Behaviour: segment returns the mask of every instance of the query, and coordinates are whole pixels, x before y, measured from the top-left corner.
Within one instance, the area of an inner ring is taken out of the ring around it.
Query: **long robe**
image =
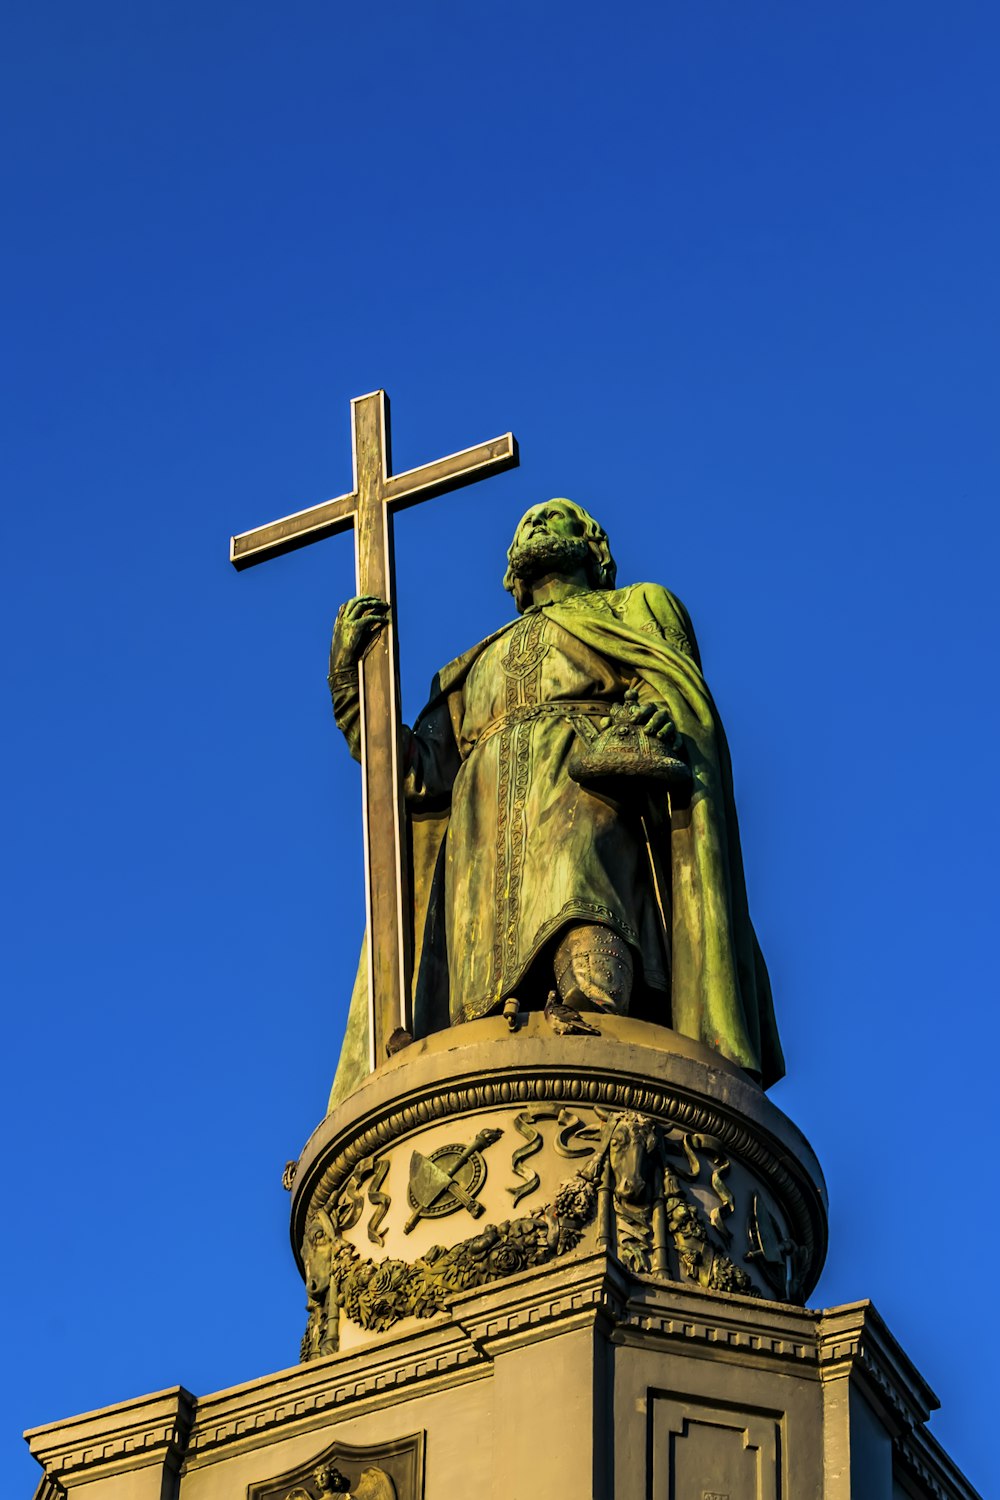
[[[770,1084],[784,1073],[767,974],[748,912],[728,750],[718,715],[703,677],[690,620],[679,600],[658,585],[641,584],[614,591],[593,591],[534,608],[441,671],[409,740],[406,782],[414,899],[414,1029],[417,1036],[494,1011],[524,983],[541,951],[572,921],[604,922],[634,950],[637,985],[663,1024],[701,1041]],[[618,801],[578,786],[565,769],[574,746],[598,733],[598,720],[634,681],[641,701],[665,702],[681,736],[695,781],[691,796],[675,807],[655,783],[644,783],[635,796]],[[366,979],[361,965],[331,1104],[346,1096],[364,1074],[367,1051]],[[356,747],[356,703],[344,695],[336,705],[338,721]]]

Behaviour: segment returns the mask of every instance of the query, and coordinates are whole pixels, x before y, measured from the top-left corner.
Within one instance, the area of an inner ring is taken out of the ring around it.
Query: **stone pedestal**
[[[511,1274],[607,1248],[630,1270],[664,1281],[801,1303],[817,1281],[826,1248],[826,1203],[821,1171],[805,1139],[745,1073],[706,1048],[654,1024],[602,1016],[600,1035],[560,1036],[536,1013],[522,1017],[516,1033],[495,1017],[451,1029],[408,1047],[325,1118],[303,1151],[293,1176],[292,1241],[310,1291],[311,1315],[302,1350],[305,1359],[367,1345],[387,1330],[447,1312],[457,1291],[498,1284]]]
[[[501,1019],[478,1021],[415,1043],[371,1077],[318,1127],[291,1174],[293,1244],[307,1283],[308,1315],[301,1366],[201,1399],[178,1388],[28,1433],[48,1500],[317,1500],[348,1491],[361,1500],[799,1500],[972,1500],[973,1492],[925,1429],[935,1398],[866,1302],[819,1313],[802,1307],[820,1273],[826,1242],[825,1193],[818,1165],[805,1139],[744,1073],[693,1042],[642,1022],[602,1018],[600,1036],[557,1036],[533,1014],[512,1034]]]
[[[409,1500],[534,1500],[903,1500],[974,1500],[974,1493],[924,1427],[935,1399],[867,1302],[822,1312],[658,1282],[631,1274],[602,1251],[459,1295],[450,1314],[387,1334],[370,1347],[332,1355],[200,1400],[179,1388],[29,1432],[29,1444],[53,1483],[47,1494],[79,1500],[299,1500],[324,1494],[314,1477],[321,1464],[335,1464],[357,1494]],[[364,1489],[364,1472],[386,1476],[391,1489]]]

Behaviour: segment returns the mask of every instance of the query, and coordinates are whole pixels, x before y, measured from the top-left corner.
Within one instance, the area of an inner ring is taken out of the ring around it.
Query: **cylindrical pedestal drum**
[[[826,1194],[819,1166],[806,1140],[747,1074],[706,1048],[662,1027],[626,1018],[601,1017],[601,1035],[556,1036],[541,1014],[531,1013],[511,1032],[500,1017],[470,1022],[409,1045],[324,1119],[305,1147],[292,1178],[292,1242],[307,1284],[309,1317],[302,1350],[304,1360],[361,1346],[385,1331],[447,1313],[462,1294],[605,1248],[637,1277],[801,1305],[818,1279],[826,1249]]]

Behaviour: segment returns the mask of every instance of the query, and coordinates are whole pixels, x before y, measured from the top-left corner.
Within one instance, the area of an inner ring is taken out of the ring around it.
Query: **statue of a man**
[[[414,898],[414,1031],[419,1035],[498,1011],[514,996],[522,1007],[542,1006],[553,991],[570,1011],[627,1013],[659,1022],[716,1050],[769,1085],[784,1073],[765,965],[749,919],[728,750],[721,723],[705,682],[691,623],[681,601],[654,583],[619,588],[606,533],[586,511],[566,499],[533,506],[518,523],[503,584],[514,597],[518,618],[442,669],[433,683],[429,703],[404,738]],[[622,704],[645,735],[677,747],[690,769],[690,785],[670,794],[654,779],[590,786],[571,775],[574,753],[593,744]],[[363,596],[346,602],[338,614],[331,651],[330,682],[336,719],[356,759],[361,751],[357,662],[387,617],[383,601]],[[331,1102],[344,1097],[365,1073],[367,1018],[360,975]]]

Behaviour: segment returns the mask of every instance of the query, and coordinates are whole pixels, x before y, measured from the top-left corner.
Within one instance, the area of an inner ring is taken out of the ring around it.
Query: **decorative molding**
[[[179,1387],[33,1430],[25,1436],[46,1473],[35,1500],[61,1500],[79,1484],[159,1463],[167,1471],[188,1471],[264,1449],[280,1440],[317,1433],[317,1463],[328,1457],[331,1425],[377,1411],[386,1417],[399,1401],[491,1377],[494,1359],[508,1348],[584,1327],[624,1345],[661,1341],[677,1354],[786,1371],[791,1378],[856,1381],[893,1437],[893,1467],[905,1487],[932,1500],[981,1500],[924,1426],[936,1400],[869,1302],[818,1312],[634,1275],[603,1251],[577,1252],[547,1267],[515,1275],[497,1285],[471,1288],[457,1296],[450,1316],[385,1338],[365,1348],[289,1370],[198,1400]],[[281,1474],[257,1488],[270,1489],[286,1476]]]
[[[100,1475],[157,1464],[176,1469],[183,1455],[195,1414],[196,1399],[182,1387],[172,1388],[61,1422],[29,1430],[24,1434],[32,1453],[49,1477],[66,1486],[79,1481],[83,1469],[89,1481]]]
[[[390,1100],[344,1128],[296,1179],[292,1229],[299,1263],[306,1219],[319,1208],[326,1209],[361,1162],[411,1133],[454,1116],[507,1107],[542,1109],[574,1105],[650,1115],[663,1125],[716,1138],[733,1157],[758,1174],[771,1187],[788,1216],[792,1237],[804,1254],[803,1296],[807,1296],[819,1275],[826,1249],[826,1222],[823,1198],[808,1174],[766,1130],[718,1100],[699,1097],[677,1086],[597,1068],[588,1075],[561,1071],[556,1065],[537,1064],[507,1069],[509,1076],[474,1071],[459,1084],[453,1078],[427,1083],[421,1091]]]
[[[822,1379],[852,1376],[860,1380],[873,1404],[882,1408],[890,1430],[893,1422],[902,1433],[922,1426],[939,1404],[937,1397],[902,1350],[871,1303],[866,1301],[823,1313],[819,1327],[819,1353]]]
[[[489,1373],[489,1360],[460,1327],[437,1327],[430,1338],[423,1330],[421,1340],[406,1341],[390,1350],[369,1349],[339,1359],[297,1367],[282,1380],[283,1389],[228,1394],[218,1402],[222,1410],[212,1412],[213,1399],[204,1402],[189,1439],[185,1469],[226,1457],[242,1448],[254,1448],[290,1427],[328,1425],[331,1413],[356,1415],[373,1404],[394,1404],[399,1391],[421,1383],[440,1389],[460,1379],[474,1379]],[[307,1371],[312,1379],[297,1378]]]
[[[965,1478],[929,1432],[922,1428],[909,1430],[895,1439],[893,1444],[894,1476],[898,1470],[919,1485],[922,1497],[926,1495],[926,1500],[982,1500],[981,1496]]]
[[[652,1388],[647,1391],[647,1442],[649,1495],[657,1500],[680,1494],[695,1500],[692,1484],[698,1476],[699,1452],[703,1462],[707,1449],[724,1463],[727,1474],[725,1491],[697,1484],[701,1500],[729,1500],[730,1490],[747,1497],[752,1493],[759,1500],[781,1500],[781,1453],[787,1442],[785,1413],[762,1410],[737,1402],[720,1403],[702,1396],[679,1396]]]
[[[938,1399],[898,1344],[873,1305],[866,1301],[827,1311],[820,1315],[817,1338],[821,1379],[856,1379],[893,1439],[894,1466],[920,1486],[928,1500],[981,1500],[976,1492],[925,1427],[931,1413],[939,1407]]]
[[[279,1435],[288,1427],[327,1425],[331,1412],[353,1417],[374,1405],[393,1404],[399,1391],[420,1384],[437,1389],[465,1380],[487,1377],[492,1373],[492,1356],[487,1343],[527,1333],[543,1338],[553,1323],[614,1318],[624,1304],[619,1269],[602,1254],[573,1260],[573,1285],[567,1286],[565,1264],[543,1276],[515,1276],[501,1287],[476,1288],[458,1297],[451,1317],[395,1336],[363,1349],[295,1367],[260,1389],[252,1387],[202,1399],[188,1444],[185,1468],[229,1457],[236,1447],[254,1447]]]
[[[690,1284],[663,1284],[635,1277],[601,1251],[569,1258],[536,1272],[521,1273],[500,1284],[471,1289],[457,1296],[450,1315],[352,1352],[297,1366],[261,1390],[251,1388],[201,1400],[189,1441],[185,1468],[210,1463],[296,1430],[328,1425],[332,1412],[342,1419],[397,1402],[400,1392],[419,1387],[434,1389],[491,1376],[493,1358],[507,1342],[550,1337],[555,1325],[597,1324],[630,1337],[657,1337],[707,1352],[728,1350],[744,1359],[748,1356],[816,1367],[818,1315],[801,1309],[704,1290]]]
[[[58,1481],[47,1475],[43,1475],[32,1500],[66,1500],[66,1490]]]
[[[698,1322],[647,1313],[640,1316],[631,1315],[622,1325],[646,1333],[652,1332],[666,1338],[698,1342],[714,1348],[725,1348],[792,1360],[797,1363],[816,1363],[815,1351],[806,1344],[770,1335],[763,1335],[735,1327],[706,1321]]]

